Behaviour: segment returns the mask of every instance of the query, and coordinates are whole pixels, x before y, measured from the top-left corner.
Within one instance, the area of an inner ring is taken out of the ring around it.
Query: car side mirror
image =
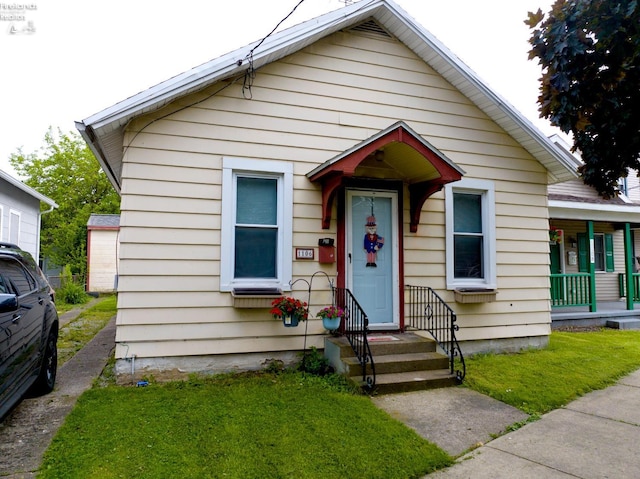
[[[0,313],[12,312],[17,310],[19,305],[18,304],[18,300],[17,295],[11,294],[0,294]]]

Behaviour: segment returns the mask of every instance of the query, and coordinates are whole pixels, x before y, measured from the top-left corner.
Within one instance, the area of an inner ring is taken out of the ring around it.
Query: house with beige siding
[[[593,187],[586,186],[580,178],[549,185],[550,242],[551,298],[555,318],[567,317],[562,312],[581,310],[606,314],[622,309],[635,310],[635,303],[640,302],[640,236],[637,232],[640,227],[640,183],[636,172],[630,172],[627,178],[620,179],[617,198],[603,199]],[[553,140],[562,149],[568,151],[569,146],[556,136]],[[574,158],[576,169],[583,163],[577,154]]]
[[[462,351],[510,350],[547,345],[550,327],[548,186],[577,177],[570,159],[398,5],[388,0],[363,0],[271,36],[185,72],[76,124],[121,197],[116,355],[118,372],[151,371],[156,375],[190,371],[223,371],[263,367],[267,359],[296,360],[303,347],[324,347],[327,334],[314,312],[332,303],[334,288],[350,292],[367,318],[370,333],[401,333],[407,328],[407,286],[429,287],[455,312]],[[271,300],[283,293],[310,302],[310,317],[303,327],[284,327],[269,314]]]

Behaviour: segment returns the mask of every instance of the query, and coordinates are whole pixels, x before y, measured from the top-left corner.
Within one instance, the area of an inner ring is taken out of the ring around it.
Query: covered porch
[[[550,290],[552,329],[570,326],[575,327],[610,327],[620,329],[640,329],[640,271],[638,257],[640,253],[636,232],[640,225],[640,210],[636,204],[626,204],[618,199],[596,203],[562,201],[554,200],[550,195]]]

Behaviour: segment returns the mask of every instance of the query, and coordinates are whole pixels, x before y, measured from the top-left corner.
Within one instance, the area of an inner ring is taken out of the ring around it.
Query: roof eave
[[[38,192],[32,188],[5,172],[0,169],[0,177],[15,187],[35,198],[42,202],[46,203],[53,208],[58,208],[58,204],[50,198]]]
[[[548,205],[550,218],[560,219],[581,220],[587,220],[611,222],[621,222],[640,223],[640,206],[600,204],[555,200],[549,200]]]
[[[415,52],[420,57],[464,94],[517,141],[548,170],[550,183],[570,180],[578,177],[575,168],[555,145],[501,97],[486,86],[474,72],[395,3],[390,0],[363,0],[278,33],[266,39],[258,51],[253,53],[253,67],[257,68],[291,54],[337,31],[372,17]],[[107,172],[115,188],[120,191],[119,173],[123,154],[123,147],[102,144],[102,138],[113,133],[120,137],[128,123],[136,117],[159,109],[178,98],[202,89],[220,80],[243,74],[247,67],[246,58],[254,43],[195,68],[129,98],[88,118],[79,124],[86,130],[93,133],[94,139],[87,141],[103,166],[110,165]]]

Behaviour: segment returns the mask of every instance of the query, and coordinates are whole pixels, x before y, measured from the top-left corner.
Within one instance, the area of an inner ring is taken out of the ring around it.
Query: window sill
[[[456,302],[468,304],[471,303],[479,303],[494,302],[496,299],[497,291],[493,289],[464,288],[454,290],[454,295]]]
[[[236,308],[260,308],[263,309],[272,307],[272,301],[282,295],[281,291],[271,288],[267,288],[262,291],[258,289],[235,289],[232,291],[233,307]]]

